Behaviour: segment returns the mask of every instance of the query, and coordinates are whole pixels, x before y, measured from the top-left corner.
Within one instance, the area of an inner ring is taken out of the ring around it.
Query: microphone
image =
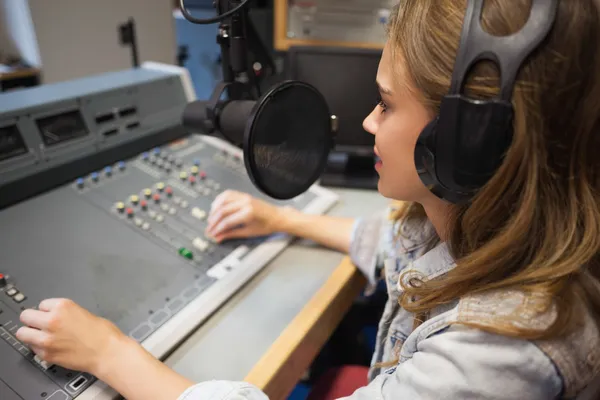
[[[220,15],[212,19],[200,20],[191,16],[184,6],[184,0],[179,0],[182,13],[188,21],[201,24],[221,22],[217,39],[221,47],[224,80],[217,85],[208,101],[193,101],[186,106],[182,118],[182,125],[194,132],[220,137],[243,149],[245,167],[254,186],[270,197],[282,200],[291,199],[307,191],[317,180],[325,168],[329,152],[334,147],[335,117],[331,115],[326,101],[320,92],[307,83],[288,80],[274,85],[265,93],[261,95],[254,67],[250,65],[245,53],[246,46],[260,49],[260,41],[247,17],[245,6],[250,0],[218,0],[214,2]],[[264,57],[268,52],[258,50]],[[274,64],[267,60],[266,66]]]
[[[330,114],[325,99],[313,86],[297,81],[285,81],[274,86],[258,100],[234,100],[219,102],[213,108],[210,101],[197,101],[189,103],[185,108],[182,120],[185,127],[196,132],[225,138],[230,143],[243,148],[245,166],[252,183],[265,194],[275,199],[290,199],[307,191],[316,181],[324,170],[330,150],[335,145]]]

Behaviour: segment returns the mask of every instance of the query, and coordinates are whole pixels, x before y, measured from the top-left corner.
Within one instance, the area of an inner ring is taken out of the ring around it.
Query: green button
[[[179,249],[179,254],[184,257],[190,260],[193,260],[193,253],[189,250],[183,247]]]

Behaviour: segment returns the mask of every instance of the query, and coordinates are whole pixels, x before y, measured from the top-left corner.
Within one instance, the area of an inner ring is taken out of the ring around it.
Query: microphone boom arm
[[[206,104],[206,117],[212,122],[205,127],[212,132],[219,125],[218,118],[224,104],[229,101],[242,100],[257,100],[261,95],[260,80],[266,77],[265,70],[275,74],[275,64],[267,49],[261,41],[254,25],[248,15],[249,4],[251,0],[215,0],[213,4],[217,12],[217,17],[206,19],[198,19],[192,16],[185,6],[184,0],[180,0],[180,6],[183,16],[189,21],[196,24],[208,24],[219,22],[219,26],[216,39],[221,49],[221,57],[223,81],[217,84],[209,100]],[[252,53],[257,60],[253,62],[247,53]],[[261,69],[255,70],[254,65],[257,61]],[[225,92],[227,99],[224,103],[221,99]]]

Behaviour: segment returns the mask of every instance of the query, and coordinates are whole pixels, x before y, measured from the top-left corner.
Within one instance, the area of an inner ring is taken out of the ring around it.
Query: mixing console
[[[116,394],[92,376],[47,364],[15,338],[21,311],[51,297],[68,297],[92,312],[115,322],[120,329],[138,341],[159,359],[168,353],[288,244],[290,238],[280,235],[217,244],[204,234],[212,201],[224,190],[233,189],[249,193],[272,203],[291,206],[312,213],[323,213],[336,202],[336,196],[317,185],[291,201],[274,201],[257,191],[246,174],[241,150],[216,138],[191,135],[181,128],[179,119],[186,103],[194,99],[185,71],[168,66],[148,64],[141,69],[53,85],[0,96],[0,232],[0,396],[1,400],[26,399],[112,399]],[[79,118],[57,122],[52,110],[63,118],[78,110]],[[45,123],[32,120],[41,115]]]

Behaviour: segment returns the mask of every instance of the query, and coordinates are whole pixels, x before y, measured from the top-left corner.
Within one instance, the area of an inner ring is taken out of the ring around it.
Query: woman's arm
[[[282,210],[284,216],[279,222],[277,230],[295,236],[310,240],[326,247],[331,248],[346,253],[350,251],[351,236],[353,227],[356,220],[353,218],[336,217],[324,215],[312,215],[303,213],[294,209],[287,208]]]
[[[235,191],[225,191],[218,196],[213,203],[208,220],[207,234],[215,238],[218,242],[229,239],[253,237],[267,235],[277,232],[281,232],[313,241],[321,245],[343,252],[348,253],[354,219],[317,215],[309,215],[288,207],[278,207],[256,198],[248,194]]]

